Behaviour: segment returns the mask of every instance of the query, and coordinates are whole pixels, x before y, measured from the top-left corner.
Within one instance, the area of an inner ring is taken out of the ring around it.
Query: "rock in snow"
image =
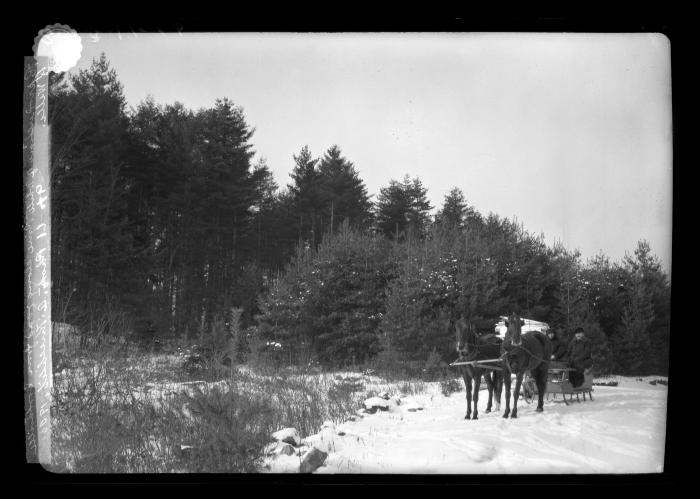
[[[294,428],[285,428],[272,434],[272,438],[278,441],[290,444],[295,446],[299,446],[301,442],[301,439],[296,429]]]
[[[306,453],[303,459],[299,469],[301,473],[310,473],[314,471],[318,468],[323,465],[328,455],[327,453],[320,450],[313,446],[310,451]]]
[[[369,410],[376,409],[378,408],[382,410],[388,410],[389,406],[391,402],[381,397],[371,397],[364,402],[365,407]]]

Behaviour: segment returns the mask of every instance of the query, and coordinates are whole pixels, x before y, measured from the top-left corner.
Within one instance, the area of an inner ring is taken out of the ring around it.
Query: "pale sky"
[[[460,187],[469,202],[485,215],[491,212],[521,221],[528,232],[543,233],[548,244],[560,239],[569,249],[579,248],[585,260],[601,251],[616,261],[635,249],[637,240],[645,238],[670,272],[672,207],[672,144],[670,42],[660,34],[463,34],[451,33],[419,34],[242,34],[224,33],[142,34],[84,34],[79,68],[84,68],[103,51],[117,72],[129,105],[135,107],[150,94],[159,105],[180,102],[192,109],[212,106],[216,98],[228,97],[243,108],[247,123],[256,129],[252,139],[257,158],[265,157],[279,185],[289,184],[294,156],[306,143],[317,157],[335,143],[355,166],[371,194],[407,174],[420,177],[434,207],[439,208],[450,188]]]

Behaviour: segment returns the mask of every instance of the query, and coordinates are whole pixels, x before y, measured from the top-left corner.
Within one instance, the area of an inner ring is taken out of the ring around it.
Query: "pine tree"
[[[257,234],[253,207],[256,201],[257,186],[251,172],[252,146],[249,142],[253,133],[246,122],[242,108],[235,106],[228,98],[216,100],[213,108],[201,110],[196,115],[196,133],[193,145],[194,167],[189,182],[193,195],[193,202],[188,211],[192,217],[190,254],[193,258],[191,265],[199,290],[195,303],[209,323],[213,317],[235,305],[231,300],[231,289],[255,251]]]
[[[50,105],[52,132],[52,241],[54,283],[53,294],[57,310],[65,310],[68,316],[63,319],[82,327],[84,336],[105,332],[103,318],[123,305],[114,303],[125,290],[143,287],[148,261],[144,259],[144,244],[133,237],[133,228],[128,216],[128,199],[131,186],[127,176],[128,162],[129,125],[121,83],[103,53],[89,68],[58,84],[54,82]]]
[[[363,361],[374,355],[379,349],[377,326],[383,315],[383,291],[393,275],[393,266],[384,239],[351,228],[346,220],[336,233],[324,239],[317,249],[305,244],[299,245],[292,261],[274,282],[269,292],[260,299],[261,314],[258,318],[260,327],[268,336],[288,346],[294,359],[302,358],[303,349],[311,350],[319,360],[330,366],[334,366]]]
[[[353,164],[343,157],[338,146],[334,145],[327,150],[320,162],[318,169],[323,192],[323,214],[324,226],[331,231],[340,227],[343,221],[347,220],[351,227],[358,227],[363,228],[368,226],[371,220],[371,204],[364,184]]]
[[[666,316],[662,321],[657,322],[654,299],[655,293],[662,294],[665,286],[665,277],[660,271],[660,263],[651,255],[648,243],[641,241],[635,251],[635,257],[627,256],[624,262],[624,268],[627,275],[627,282],[625,288],[626,304],[623,310],[622,319],[614,341],[616,365],[623,372],[634,374],[650,374],[654,372],[665,371],[668,351],[667,332],[664,326],[668,324]],[[658,310],[665,312],[665,307],[661,306]]]
[[[255,188],[255,198],[252,210],[254,218],[254,260],[257,266],[262,269],[277,269],[281,267],[281,261],[285,261],[296,240],[293,227],[294,221],[292,217],[283,215],[279,205],[282,203],[277,183],[264,158],[260,158],[255,166],[251,175]]]
[[[558,288],[555,294],[557,302],[552,314],[552,326],[561,331],[560,338],[568,342],[573,338],[573,331],[583,319],[587,312],[588,305],[583,287],[583,281],[580,268],[580,254],[576,252],[571,253],[560,247],[556,256],[556,265],[558,272]]]
[[[628,305],[624,308],[620,330],[617,336],[615,360],[619,371],[626,374],[651,374],[649,361],[650,337],[649,327],[653,321],[653,307],[649,296],[640,278],[635,280]]]
[[[294,201],[294,205],[298,218],[296,222],[299,240],[310,240],[313,246],[320,240],[319,228],[322,208],[326,200],[326,196],[323,190],[317,164],[319,160],[313,158],[308,146],[304,146],[298,155],[293,156],[295,167],[290,175],[294,182],[288,187]]]
[[[443,224],[450,227],[463,228],[465,224],[465,219],[468,207],[463,193],[460,188],[455,187],[445,196],[442,209],[435,215],[435,224]]]
[[[634,252],[634,258],[627,256],[624,262],[627,271],[640,279],[651,303],[653,314],[653,318],[649,325],[649,345],[648,358],[649,368],[655,373],[664,374],[668,372],[670,337],[670,302],[671,290],[668,278],[661,268],[661,262],[652,252],[648,242],[644,240],[638,242],[637,247]]]
[[[285,189],[276,193],[273,201],[268,210],[263,210],[259,221],[263,240],[264,253],[267,257],[268,264],[263,265],[271,275],[283,270],[291,259],[299,240],[299,234],[298,225],[299,219],[293,195],[289,190]]]
[[[394,275],[394,266],[388,257],[387,245],[383,239],[351,228],[347,219],[335,234],[324,240],[320,246],[315,266],[317,278],[313,303],[309,302],[308,314],[312,317],[316,332],[316,347],[320,360],[329,365],[338,365],[363,362],[376,354],[379,349],[377,326],[384,312],[383,290]]]
[[[411,180],[407,174],[401,182],[391,180],[389,186],[380,189],[376,205],[376,218],[378,231],[391,238],[396,238],[411,232],[421,236],[425,235],[429,224],[429,210],[432,209],[427,198],[427,190],[418,178]]]

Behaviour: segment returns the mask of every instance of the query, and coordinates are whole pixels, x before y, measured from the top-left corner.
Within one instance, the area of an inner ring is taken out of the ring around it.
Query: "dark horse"
[[[506,406],[503,417],[517,418],[517,404],[524,373],[529,370],[537,386],[538,398],[537,412],[543,412],[543,401],[547,384],[547,377],[552,348],[551,341],[543,334],[536,332],[529,332],[521,335],[521,329],[525,322],[516,314],[511,314],[506,321],[507,330],[502,346],[504,370],[504,378],[506,390]],[[516,374],[516,384],[513,396],[513,408],[511,413],[510,407],[511,373]]]
[[[494,389],[496,390],[496,410],[500,410],[500,401],[503,384],[503,375],[501,370],[493,370],[472,365],[461,365],[460,367],[466,387],[467,411],[465,419],[478,419],[478,400],[482,374],[486,382],[489,396],[486,413],[491,412]],[[501,351],[501,339],[492,334],[482,338],[476,332],[472,323],[460,318],[455,325],[457,337],[457,350],[460,361],[467,361],[493,359],[499,358]],[[474,411],[472,417],[472,380],[474,385],[473,390]]]

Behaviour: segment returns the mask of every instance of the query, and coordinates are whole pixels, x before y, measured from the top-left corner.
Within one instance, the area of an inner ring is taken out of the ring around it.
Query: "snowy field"
[[[618,381],[618,387],[594,386],[594,400],[568,405],[546,400],[543,414],[535,412],[536,402],[529,406],[522,398],[519,403],[518,419],[503,419],[502,412],[485,414],[487,393],[482,390],[479,402],[479,420],[464,420],[466,403],[464,390],[445,397],[437,385],[431,386],[424,394],[395,398],[388,411],[365,415],[355,420],[335,426],[330,424],[319,433],[304,439],[305,447],[314,446],[329,454],[325,462],[315,473],[418,474],[539,474],[654,473],[663,471],[666,415],[667,387],[661,384],[652,385],[648,382],[662,377],[637,378],[615,377],[599,381]],[[297,455],[268,457],[265,471],[275,473],[298,473],[301,458]]]

